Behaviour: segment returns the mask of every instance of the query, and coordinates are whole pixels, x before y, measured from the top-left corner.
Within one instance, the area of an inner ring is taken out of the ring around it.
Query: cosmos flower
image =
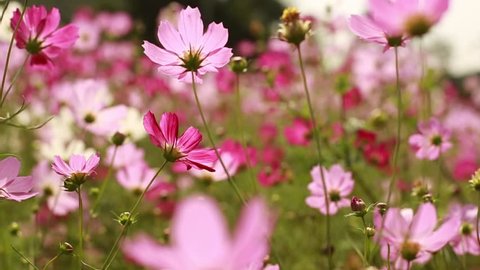
[[[26,9],[23,19],[21,20],[21,13],[19,9],[16,10],[11,20],[11,25],[12,29],[16,29],[18,23],[17,30],[15,34],[16,46],[21,49],[25,49],[31,56],[30,65],[50,68],[53,64],[52,59],[57,57],[65,50],[73,46],[78,37],[78,28],[71,24],[59,28],[60,18],[60,14],[58,9],[53,7],[49,14],[44,6],[36,6],[34,5]]]
[[[169,76],[175,77],[181,81],[188,82],[192,81],[191,73],[193,73],[195,82],[202,83],[201,76],[209,72],[216,72],[222,67],[229,63],[232,53],[230,48],[224,47],[228,39],[228,30],[222,26],[224,24],[210,23],[205,34],[200,12],[197,8],[188,7],[180,12],[178,20],[178,30],[174,28],[170,22],[161,20],[157,35],[163,48],[160,48],[145,40],[143,45],[144,51],[148,58],[159,65],[158,69],[160,72]]]
[[[195,149],[200,143],[203,137],[197,128],[189,127],[179,138],[178,133],[178,116],[174,113],[164,113],[158,123],[153,113],[149,111],[144,115],[144,128],[150,136],[150,139],[153,144],[162,149],[165,159],[171,162],[179,162],[184,164],[188,169],[193,168],[201,170],[216,171],[209,166],[217,159],[215,152],[211,149]]]
[[[122,248],[128,258],[148,269],[191,270],[211,269],[234,270],[258,270],[263,269],[263,261],[268,252],[268,238],[272,229],[271,218],[264,203],[257,199],[251,200],[245,208],[239,220],[233,237],[229,235],[227,224],[215,202],[206,197],[196,196],[187,199],[180,203],[175,213],[171,226],[171,242],[169,246],[160,245],[148,237],[142,236],[126,241]]]
[[[13,157],[8,157],[0,161],[0,199],[13,200],[19,202],[33,197],[37,195],[37,192],[32,191],[34,183],[32,176],[18,176],[20,168],[20,162],[17,158]]]
[[[474,205],[469,204],[463,205],[455,204],[450,207],[449,211],[449,215],[453,218],[459,217],[460,219],[459,227],[455,230],[456,234],[451,240],[450,244],[453,248],[454,252],[459,255],[471,254],[474,255],[480,255],[480,246],[477,240],[476,235],[476,230],[477,228],[475,224],[477,215],[478,208]]]
[[[345,172],[339,164],[334,165],[328,170],[322,167],[329,203],[329,215],[335,215],[340,208],[349,207],[351,200],[346,197],[353,191],[354,185],[354,181],[350,172]],[[313,208],[317,208],[323,214],[327,214],[325,202],[325,196],[321,177],[320,166],[315,166],[311,171],[312,182],[307,186],[311,193],[311,194],[306,200],[307,205]]]
[[[450,131],[443,127],[440,122],[436,119],[432,119],[426,122],[419,124],[418,128],[420,133],[418,134],[411,135],[409,139],[409,143],[416,151],[416,157],[420,159],[436,160],[440,155],[448,150],[452,147],[452,143],[450,141]]]

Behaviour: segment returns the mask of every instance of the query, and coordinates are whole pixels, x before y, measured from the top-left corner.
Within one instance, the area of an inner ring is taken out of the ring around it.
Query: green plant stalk
[[[208,138],[222,167],[224,171],[227,176],[228,183],[229,183],[244,206],[246,204],[246,200],[245,200],[233,178],[228,171],[220,155],[213,139],[213,137],[210,131],[208,124],[204,115],[202,107],[198,97],[195,80],[193,71],[192,73],[191,71],[192,87],[197,107],[201,117],[203,124],[205,130]]]
[[[99,191],[98,197],[96,199],[91,211],[92,215],[96,215],[96,211],[100,201],[105,191],[111,177],[111,176],[113,169],[113,164],[115,160],[118,148],[118,147],[119,146],[115,145],[112,157],[110,161],[109,168],[106,176],[103,182]]]
[[[128,228],[131,224],[132,223],[132,219],[143,198],[155,180],[156,178],[166,165],[169,161],[165,160],[152,178],[135,203],[131,209],[130,212],[129,220],[123,226],[122,230],[120,234],[117,238],[108,255],[101,269],[104,270],[108,269],[111,264],[113,261],[118,251],[119,245],[122,240],[127,233]]]
[[[58,254],[48,261],[42,269],[42,270],[46,270],[48,267],[50,265],[58,258],[61,256],[61,253],[58,253]]]
[[[326,211],[326,239],[328,258],[328,269],[333,269],[333,264],[331,248],[331,240],[330,231],[331,231],[329,202],[324,173],[322,167],[321,169],[322,158],[319,133],[318,131],[314,113],[307,82],[306,77],[300,45],[297,45],[298,57],[302,78],[303,84],[308,106],[310,117],[312,123],[312,127],[314,132],[314,138],[316,145],[317,154],[318,160],[318,165],[320,168],[320,173],[325,201]]]
[[[246,136],[244,128],[244,120],[242,110],[242,100],[240,90],[240,75],[236,73],[235,86],[235,90],[236,96],[235,94],[236,104],[236,112],[237,128],[241,138],[241,142],[243,150],[246,160],[246,168],[248,172],[252,185],[255,194],[258,189],[258,185],[255,177],[253,173],[253,169],[251,163],[250,156],[248,152]]]
[[[83,208],[83,202],[81,194],[81,191],[80,186],[77,190],[78,199],[79,207],[79,232],[79,246],[78,250],[79,264],[78,269],[82,269],[83,249],[83,213],[84,215]]]

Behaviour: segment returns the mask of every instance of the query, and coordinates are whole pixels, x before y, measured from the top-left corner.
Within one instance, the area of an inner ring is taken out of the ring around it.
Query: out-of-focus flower
[[[178,20],[178,30],[174,28],[170,22],[166,21],[161,21],[158,31],[158,38],[163,48],[158,47],[148,41],[144,41],[143,47],[146,55],[154,62],[159,65],[158,70],[166,75],[176,77],[180,80],[186,82],[192,82],[191,72],[193,73],[195,82],[201,83],[202,79],[200,77],[208,72],[215,72],[228,63],[232,55],[231,49],[224,47],[228,39],[228,30],[221,24],[211,23],[205,33],[204,32],[200,11],[196,8],[188,7],[181,11]]]
[[[452,143],[450,141],[450,133],[447,129],[442,126],[438,119],[432,119],[426,122],[419,124],[418,128],[420,133],[418,134],[411,135],[409,139],[409,143],[416,151],[416,157],[420,159],[436,160],[440,155],[448,150],[452,147]]]
[[[263,260],[268,253],[268,239],[272,226],[272,221],[265,205],[261,200],[255,199],[248,204],[242,214],[233,237],[229,237],[228,227],[217,206],[212,200],[204,197],[191,197],[179,204],[171,224],[171,246],[161,246],[146,236],[142,236],[125,242],[123,246],[123,251],[129,259],[149,269],[193,270],[210,269],[237,270],[258,270],[263,269]],[[253,265],[257,267],[251,269]]]
[[[310,121],[305,119],[300,118],[296,118],[292,123],[292,124],[286,127],[285,126],[284,134],[286,138],[288,143],[295,145],[305,146],[309,144],[311,137],[312,129],[312,125]]]
[[[115,146],[110,146],[107,150],[107,154],[106,158],[105,163],[109,165],[113,158],[113,167],[119,169],[136,163],[143,162],[144,158],[144,150],[131,143],[128,143],[121,146],[118,146],[116,152],[115,156],[114,158]]]
[[[20,168],[20,162],[17,158],[13,157],[8,157],[0,161],[0,199],[4,199],[13,200],[18,202],[34,197],[39,193],[32,191],[34,183],[32,176],[18,176]]]
[[[49,68],[53,65],[52,59],[57,57],[66,49],[71,48],[79,36],[77,27],[71,24],[59,28],[60,18],[60,14],[58,9],[53,7],[49,14],[44,6],[34,6],[28,7],[21,21],[21,13],[19,9],[16,10],[11,20],[11,25],[12,29],[16,29],[18,23],[17,31],[15,35],[16,47],[27,50],[31,56],[30,64],[33,66],[41,66]]]
[[[382,246],[382,256],[387,259],[387,243],[390,247],[390,259],[395,262],[395,269],[407,269],[408,262],[419,264],[423,264],[430,260],[432,253],[439,251],[442,248],[456,235],[460,222],[458,218],[451,218],[445,221],[439,228],[435,230],[438,221],[435,207],[430,203],[423,203],[418,209],[414,216],[412,209],[407,209],[391,208],[386,212],[384,221],[380,218],[375,219],[375,224],[378,229],[383,231],[380,241]],[[382,230],[382,222],[384,226]]]
[[[197,128],[189,127],[179,138],[178,133],[178,116],[174,113],[164,113],[158,123],[153,113],[149,111],[144,117],[144,128],[150,136],[150,139],[153,144],[162,149],[165,159],[171,162],[179,162],[184,164],[187,168],[204,169],[210,171],[216,171],[212,168],[208,166],[217,159],[216,155],[212,149],[195,149],[200,143],[203,137]]]
[[[464,255],[468,253],[474,255],[480,255],[480,246],[476,238],[476,234],[477,226],[475,225],[477,214],[478,208],[474,205],[469,204],[465,205],[455,204],[450,207],[449,212],[449,216],[452,218],[460,218],[460,222],[459,226],[456,230],[456,234],[450,242],[450,244],[457,255]]]
[[[191,174],[197,177],[205,180],[218,181],[228,180],[228,177],[224,170],[222,165],[218,159],[209,166],[209,167],[213,168],[213,172],[202,170],[203,171],[195,170],[191,171]],[[240,161],[233,153],[220,149],[220,156],[230,176],[232,176],[236,174],[240,166]]]
[[[327,194],[325,195],[322,182],[320,168],[319,166],[315,166],[311,171],[312,182],[307,186],[311,193],[311,194],[306,200],[307,205],[313,208],[317,208],[322,214],[326,214],[325,196],[327,196],[329,204],[329,215],[335,215],[340,208],[349,207],[351,201],[346,197],[353,191],[354,185],[354,181],[350,172],[344,171],[342,167],[338,164],[332,166],[329,171],[322,167],[324,179],[325,181]]]
[[[278,37],[282,40],[297,46],[311,35],[311,21],[300,17],[300,13],[298,9],[294,7],[285,8],[280,19],[281,21],[278,32]]]
[[[117,180],[120,185],[126,189],[131,191],[135,193],[141,194],[145,189],[155,174],[155,170],[151,169],[146,163],[142,162],[138,162],[136,163],[130,164],[118,171],[116,175],[117,176]],[[160,183],[157,179],[161,178],[157,176],[156,180],[151,188],[153,188]]]
[[[53,215],[63,216],[78,209],[78,199],[75,193],[65,191],[62,187],[63,183],[62,177],[51,170],[47,161],[42,161],[36,165],[32,172],[32,176],[37,180],[34,189],[42,196],[46,199],[46,203],[48,208]]]

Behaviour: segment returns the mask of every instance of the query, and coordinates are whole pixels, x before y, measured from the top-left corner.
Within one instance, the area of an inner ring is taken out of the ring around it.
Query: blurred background
[[[178,3],[199,7],[206,22],[216,21],[224,23],[231,31],[230,46],[238,41],[244,39],[264,38],[268,37],[275,22],[281,14],[283,6],[296,6],[306,14],[314,15],[319,18],[326,17],[336,17],[362,13],[366,8],[367,0],[234,0],[177,0]],[[449,73],[456,77],[461,77],[478,72],[480,68],[480,34],[477,27],[480,23],[478,12],[480,8],[480,1],[469,1],[451,0],[448,12],[439,25],[425,39],[428,46],[440,46],[449,58],[445,58]],[[154,34],[157,27],[156,19],[161,8],[174,1],[164,0],[88,0],[68,1],[46,0],[33,0],[32,4],[37,3],[52,6],[56,6],[62,10],[63,18],[66,22],[70,19],[74,11],[80,7],[87,7],[98,10],[109,10],[113,11],[123,10],[129,12],[140,23],[145,39],[155,40]]]

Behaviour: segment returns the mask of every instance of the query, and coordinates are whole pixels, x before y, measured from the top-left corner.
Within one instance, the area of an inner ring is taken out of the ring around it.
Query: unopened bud
[[[244,73],[247,71],[248,64],[247,60],[244,57],[236,56],[232,58],[229,65],[231,71],[237,74]]]
[[[59,249],[62,254],[66,254],[68,255],[72,254],[74,250],[73,246],[70,243],[66,242],[62,242],[64,243],[60,243],[59,248]]]
[[[377,203],[376,207],[377,207],[379,212],[383,217],[388,209],[388,207],[386,203]]]
[[[369,238],[373,237],[374,236],[376,232],[375,228],[371,227],[366,227],[365,232],[366,236]]]
[[[111,139],[112,143],[116,146],[121,146],[124,142],[126,138],[126,135],[122,134],[124,133],[116,132],[112,137]]]
[[[364,202],[361,198],[354,196],[353,196],[351,200],[351,210],[355,212],[361,212],[365,210],[366,206]]]
[[[12,236],[18,236],[20,233],[20,228],[18,223],[16,222],[12,222],[10,225],[9,231]]]
[[[307,38],[311,33],[311,22],[308,20],[301,19],[298,9],[291,7],[284,9],[283,13],[281,17],[280,29],[278,31],[278,37],[282,40],[297,46]]]
[[[480,169],[478,169],[474,174],[469,182],[471,186],[475,191],[480,192]]]

